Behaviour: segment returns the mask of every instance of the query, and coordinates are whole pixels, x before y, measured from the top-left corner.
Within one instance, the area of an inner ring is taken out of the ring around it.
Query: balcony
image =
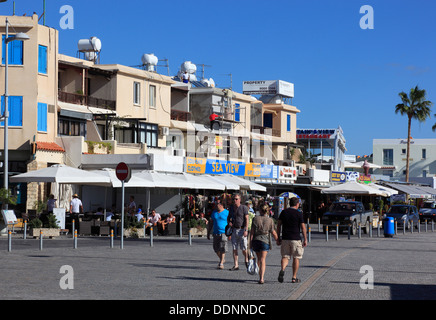
[[[64,91],[58,91],[58,100],[63,102],[82,105],[100,108],[115,111],[116,109],[116,101],[97,98],[80,94],[63,92]]]
[[[281,132],[280,130],[262,126],[252,125],[251,127],[251,131],[252,131],[256,130],[258,133],[272,136],[279,137],[281,136]]]
[[[181,121],[188,122],[186,121],[191,121],[192,116],[190,112],[188,112],[172,109],[171,112],[171,120]]]

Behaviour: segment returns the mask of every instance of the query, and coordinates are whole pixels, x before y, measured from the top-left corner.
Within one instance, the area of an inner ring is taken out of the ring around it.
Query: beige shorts
[[[301,240],[282,240],[281,245],[281,254],[283,258],[286,258],[291,259],[291,257],[293,257],[297,259],[302,259],[304,251]]]

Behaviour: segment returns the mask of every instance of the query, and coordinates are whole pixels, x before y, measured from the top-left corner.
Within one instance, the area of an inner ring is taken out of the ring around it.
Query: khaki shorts
[[[227,238],[225,234],[214,234],[213,237],[213,248],[215,252],[220,252],[224,253],[227,252]]]
[[[301,240],[282,240],[281,245],[281,254],[283,258],[286,258],[291,259],[291,257],[293,257],[297,259],[302,259],[304,251]]]

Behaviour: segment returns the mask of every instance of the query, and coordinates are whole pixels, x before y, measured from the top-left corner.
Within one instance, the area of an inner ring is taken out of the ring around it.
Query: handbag
[[[252,248],[251,251],[251,257],[248,263],[247,272],[248,274],[253,275],[258,274],[259,272],[259,268],[257,264],[256,259],[254,255]]]
[[[232,235],[232,227],[228,224],[225,228],[225,235],[228,237]]]

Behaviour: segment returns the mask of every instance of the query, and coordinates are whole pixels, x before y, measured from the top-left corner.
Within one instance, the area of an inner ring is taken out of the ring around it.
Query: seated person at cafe
[[[104,214],[103,209],[104,208],[100,207],[96,210],[98,211],[94,214],[97,215],[103,215]]]
[[[151,212],[151,214],[147,220],[146,223],[151,226],[159,226],[161,221],[161,215],[157,213],[156,212],[154,208]]]
[[[106,213],[106,219],[104,220],[108,221],[112,221],[111,220],[115,213],[115,206],[112,206],[111,210],[107,210]]]
[[[174,214],[174,211],[170,211],[168,216],[165,220],[161,221],[162,232],[164,232],[167,225],[171,223],[176,223],[176,218]]]
[[[135,213],[135,217],[136,217],[138,222],[139,222],[144,218],[143,214],[142,205],[139,205],[138,208],[136,215]]]

